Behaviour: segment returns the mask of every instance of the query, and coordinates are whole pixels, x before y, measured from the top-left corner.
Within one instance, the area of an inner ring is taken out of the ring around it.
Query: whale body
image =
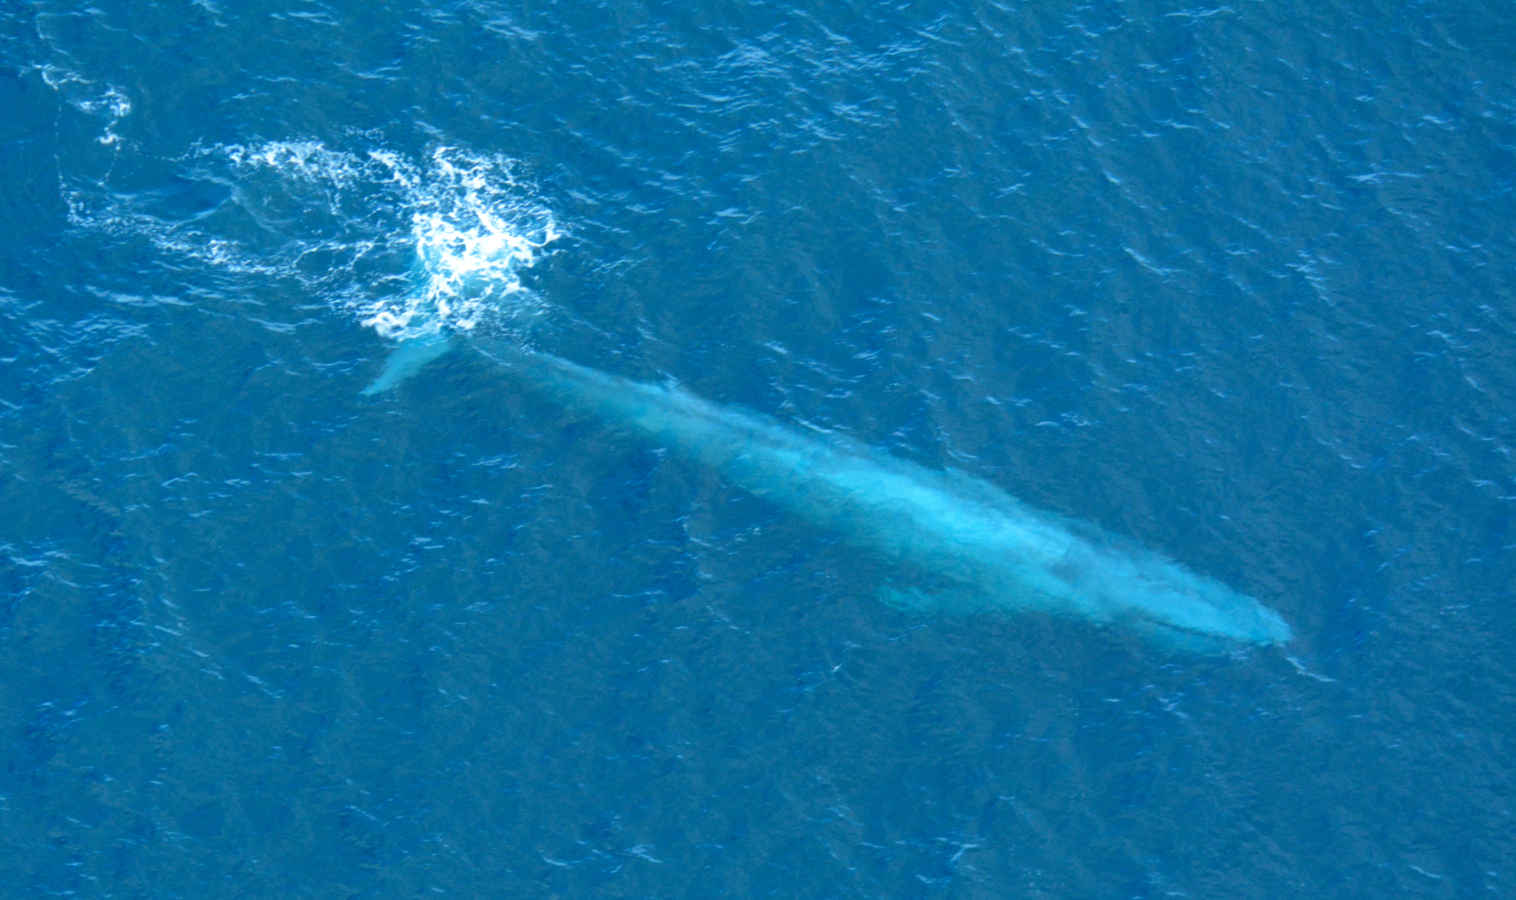
[[[1207,653],[1288,643],[1292,631],[1280,615],[1260,602],[1132,542],[1075,520],[1032,508],[989,483],[957,471],[936,471],[842,437],[801,430],[762,414],[705,400],[679,387],[643,383],[579,365],[554,355],[510,346],[478,346],[479,350],[511,373],[518,384],[569,410],[609,422],[718,471],[725,480],[840,536],[891,564],[899,575],[881,591],[881,599],[898,608],[919,612],[953,614],[1033,611],[1105,625],[1122,624],[1164,646]],[[448,349],[447,345],[401,346],[367,394],[390,388]]]

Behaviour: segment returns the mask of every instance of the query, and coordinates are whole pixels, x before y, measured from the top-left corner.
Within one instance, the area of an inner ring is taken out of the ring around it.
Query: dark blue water
[[[0,10],[0,889],[4,897],[1507,897],[1516,895],[1516,610],[1516,272],[1516,13],[1509,4],[1256,3],[1189,8],[1152,2],[857,4],[284,0],[6,1]],[[930,467],[955,467],[1037,505],[1127,536],[1277,608],[1295,630],[1291,645],[1208,658],[1162,651],[1119,629],[1028,615],[922,618],[879,603],[876,559],[682,458],[524,394],[477,352],[453,352],[386,395],[362,397],[397,336],[427,314],[643,381],[675,379],[701,396],[844,434]],[[471,287],[448,293],[418,274],[418,245],[435,234],[461,258],[496,260]],[[520,259],[476,252],[501,236],[523,241]]]

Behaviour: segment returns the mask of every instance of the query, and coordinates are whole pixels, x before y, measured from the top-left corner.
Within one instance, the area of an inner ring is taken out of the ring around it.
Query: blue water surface
[[[1508,3],[1256,2],[1204,7],[1154,1],[880,3],[431,0],[6,0],[0,22],[0,897],[669,897],[1516,897],[1516,526],[1516,8]],[[426,326],[510,340],[643,382],[676,381],[698,395],[990,482],[1032,504],[1131,538],[1280,611],[1296,635],[1288,646],[1208,656],[1163,651],[1120,629],[1035,615],[922,616],[878,602],[888,576],[869,554],[662,448],[529,395],[467,345],[385,394],[363,396],[397,339]],[[438,286],[424,278],[427,234],[445,259],[518,237],[526,255]]]

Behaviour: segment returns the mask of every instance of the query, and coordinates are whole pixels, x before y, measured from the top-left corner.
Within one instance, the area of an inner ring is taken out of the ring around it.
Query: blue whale
[[[895,607],[923,613],[954,614],[1029,611],[1131,628],[1161,646],[1204,653],[1288,643],[1292,630],[1277,612],[1217,581],[1191,571],[1157,553],[1088,524],[1029,507],[997,487],[958,471],[935,471],[842,437],[801,430],[764,415],[706,400],[678,387],[642,383],[579,365],[554,355],[507,345],[477,345],[480,352],[499,363],[523,387],[573,412],[609,422],[718,471],[726,480],[850,541],[892,564],[901,576],[881,590],[881,599]],[[438,336],[412,346],[401,345],[367,393],[377,393],[394,386],[449,349],[458,339]]]

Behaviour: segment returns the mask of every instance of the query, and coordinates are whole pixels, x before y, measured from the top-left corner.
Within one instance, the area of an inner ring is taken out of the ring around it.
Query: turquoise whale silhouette
[[[1277,612],[1213,579],[1195,573],[1157,553],[1084,523],[1029,507],[997,487],[957,471],[935,471],[844,438],[804,431],[757,413],[708,401],[677,387],[646,384],[582,366],[550,354],[500,344],[477,348],[512,374],[517,383],[570,410],[613,423],[716,470],[731,483],[838,534],[926,584],[887,585],[880,598],[894,607],[918,612],[953,614],[1030,611],[1128,627],[1165,647],[1208,653],[1288,643],[1292,630]],[[441,335],[402,343],[364,394],[376,394],[395,386],[453,347],[458,339]]]

